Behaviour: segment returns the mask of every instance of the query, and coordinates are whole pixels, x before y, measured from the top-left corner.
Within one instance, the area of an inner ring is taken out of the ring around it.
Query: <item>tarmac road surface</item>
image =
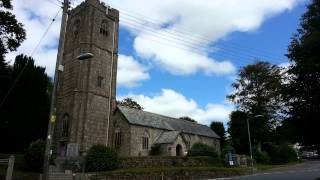
[[[222,178],[218,179],[220,180],[224,179],[245,180],[320,180],[320,162],[319,160],[315,161],[316,160],[312,161],[307,161],[303,163],[296,165],[288,167],[274,169],[272,170],[260,172],[250,175],[236,177]]]

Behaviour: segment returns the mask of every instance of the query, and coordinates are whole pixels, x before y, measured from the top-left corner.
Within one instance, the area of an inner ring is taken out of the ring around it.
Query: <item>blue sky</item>
[[[136,0],[111,0],[106,3],[120,10],[119,59],[117,85],[117,98],[130,97],[139,102],[146,110],[174,117],[189,116],[196,119],[199,123],[208,124],[215,119],[227,123],[229,114],[235,107],[226,100],[226,95],[233,91],[230,85],[234,80],[240,67],[252,63],[257,59],[267,60],[276,64],[288,64],[285,54],[291,37],[295,33],[299,23],[299,19],[304,11],[308,0],[263,0],[259,1],[251,0],[231,0],[227,1],[221,0],[212,1],[208,0],[201,0],[197,2],[190,0],[166,0],[158,1]],[[24,24],[27,31],[27,39],[17,52],[8,55],[9,60],[14,58],[17,53],[30,53],[43,32],[59,9],[51,0],[40,1],[36,0],[30,0],[27,4],[20,0],[14,0],[14,10],[19,20]],[[60,19],[58,19],[34,56],[36,63],[46,67],[49,75],[53,74],[56,51],[55,47],[59,38]],[[71,1],[74,8],[82,0]]]

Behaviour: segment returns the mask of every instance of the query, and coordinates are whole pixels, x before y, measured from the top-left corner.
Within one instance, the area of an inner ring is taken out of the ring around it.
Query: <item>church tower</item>
[[[112,128],[111,115],[116,107],[116,84],[118,49],[119,11],[106,6],[98,0],[87,0],[70,11],[68,16],[62,62],[59,68],[57,94],[57,119],[54,134],[54,142],[57,147],[58,156],[77,156],[86,151],[93,145],[97,144],[101,144],[110,146],[112,143],[111,132],[113,132]],[[92,59],[80,60],[76,58],[83,53],[91,53],[94,55]]]

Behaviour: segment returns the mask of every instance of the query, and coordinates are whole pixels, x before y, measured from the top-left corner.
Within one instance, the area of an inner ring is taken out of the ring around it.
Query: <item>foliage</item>
[[[221,148],[223,148],[225,143],[226,143],[226,131],[222,122],[214,121],[212,123],[211,121],[210,128],[216,133],[218,134],[216,135],[219,135],[221,139],[220,140],[221,144]]]
[[[221,153],[221,157],[223,157],[223,159],[228,152],[229,154],[229,152],[234,154],[235,153],[235,149],[231,146],[229,145],[225,145],[227,146],[224,146]]]
[[[297,154],[296,152],[291,145],[284,143],[283,143],[279,145],[273,143],[269,143],[264,149],[267,151],[270,157],[270,160],[272,164],[281,164],[296,161],[297,159]]]
[[[23,25],[17,21],[15,15],[13,14],[9,11],[8,10],[12,9],[12,5],[10,0],[1,0],[0,3],[0,61],[3,61],[4,57],[4,55],[10,51],[15,51],[25,39],[26,37],[25,30],[23,29]]]
[[[134,109],[143,110],[144,108],[139,104],[137,102],[130,98],[124,98],[123,100],[119,101],[117,101],[117,103],[118,105],[123,106]]]
[[[107,147],[103,145],[93,145],[89,150],[85,158],[85,163],[86,171],[90,172],[94,172],[103,171],[112,170],[118,167],[119,161],[116,151],[109,147]]]
[[[269,137],[272,130],[277,125],[277,121],[282,120],[282,111],[283,101],[281,93],[283,92],[283,84],[282,86],[283,79],[282,75],[281,70],[278,66],[265,62],[259,61],[254,64],[248,65],[240,69],[236,82],[232,84],[232,85],[235,90],[236,91],[228,96],[229,99],[236,104],[237,109],[245,113],[251,127],[250,130],[251,135],[253,144],[258,145],[268,140],[266,137]],[[240,127],[245,129],[244,126]]]
[[[161,148],[160,144],[155,144],[151,146],[150,156],[151,155],[156,156],[161,154]]]
[[[216,150],[212,147],[208,145],[200,143],[195,143],[188,152],[187,156],[203,156],[218,157]]]
[[[320,139],[317,134],[320,124],[319,118],[320,116],[320,106],[319,108],[320,100],[320,46],[320,0],[312,0],[307,8],[307,11],[303,14],[297,34],[295,34],[289,46],[287,56],[292,63],[289,69],[288,74],[290,81],[288,85],[287,100],[290,106],[289,113],[290,117],[289,122],[293,123],[294,131],[291,135],[296,135],[296,140],[304,145],[315,145],[318,151],[320,152]]]
[[[29,143],[38,139],[43,139],[46,137],[46,133],[50,102],[48,89],[48,85],[50,82],[45,72],[45,68],[34,65],[34,60],[30,57],[22,55],[18,55],[15,59],[13,66],[7,69],[11,72],[8,74],[10,82],[6,84],[6,89],[7,91],[14,81],[19,75],[24,67],[24,72],[20,77],[15,86],[10,92],[10,93],[6,100],[0,109],[1,118],[0,119],[0,142],[7,145],[1,148],[1,152],[8,152],[12,153],[17,152],[21,152],[28,147]],[[20,132],[18,133],[11,133],[13,132]]]
[[[179,117],[179,119],[187,120],[188,121],[192,122],[197,123],[197,121],[187,116],[182,116],[184,117]]]
[[[3,101],[12,83],[13,78],[12,75],[12,69],[9,67],[4,58],[6,53],[16,50],[21,43],[25,40],[25,31],[22,24],[18,22],[15,17],[10,11],[12,8],[11,0],[0,0],[0,80],[1,84],[0,89],[0,112],[1,116],[0,121],[0,142],[7,145],[3,148],[1,148],[1,152],[9,152],[6,146],[16,146],[19,142],[12,140],[8,143],[2,139],[8,139],[7,134],[9,132],[13,134],[12,132],[20,132],[18,131],[12,131],[12,129],[9,129],[10,124],[9,119],[5,116],[7,114],[10,115],[10,112],[4,106]],[[30,141],[28,141],[24,148],[28,145]],[[4,112],[9,112],[6,114]]]
[[[32,171],[41,172],[44,160],[45,145],[46,145],[45,141],[41,140],[36,140],[38,141],[31,142],[24,156],[27,167]]]
[[[246,121],[248,117],[248,115],[244,112],[237,110],[238,111],[233,111],[230,115],[230,120],[228,123],[228,133],[230,134],[231,138],[231,145],[236,149],[236,153],[241,154],[245,154],[249,155],[248,133],[247,129],[247,125]]]
[[[260,151],[256,148],[254,148],[253,157],[254,160],[258,163],[265,164],[269,164],[270,162],[270,158],[268,153],[264,151]]]

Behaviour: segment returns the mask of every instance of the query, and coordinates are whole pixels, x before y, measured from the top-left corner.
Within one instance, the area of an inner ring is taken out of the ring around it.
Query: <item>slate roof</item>
[[[207,126],[192,122],[185,120],[169,117],[153,113],[135,109],[128,108],[123,106],[117,106],[120,111],[129,122],[131,124],[161,129],[169,130],[174,131],[178,131],[186,133],[199,135],[203,136],[216,138],[220,138],[218,135]]]
[[[160,136],[156,141],[155,143],[158,144],[169,144],[174,143],[177,137],[180,133],[179,131],[166,131],[168,132],[163,132]]]

